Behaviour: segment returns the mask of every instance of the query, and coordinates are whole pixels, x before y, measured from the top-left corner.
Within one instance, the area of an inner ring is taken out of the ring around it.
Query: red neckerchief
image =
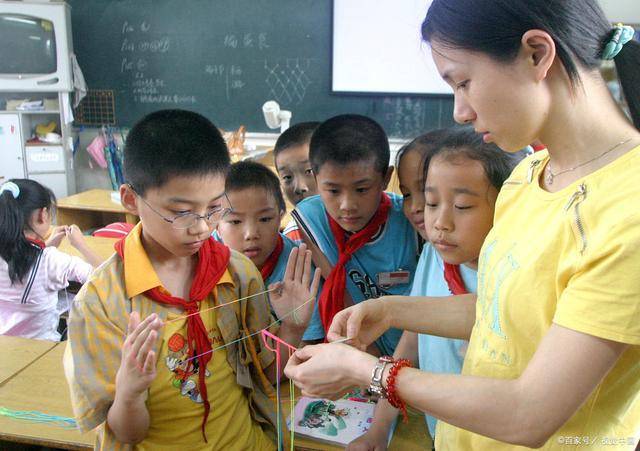
[[[449,289],[452,294],[455,295],[467,294],[468,292],[461,276],[460,269],[459,265],[454,265],[444,262],[444,277],[447,283]]]
[[[40,249],[44,249],[46,247],[46,243],[41,239],[37,238],[27,238],[27,242],[28,241],[32,244],[40,248]]]
[[[228,247],[210,238],[202,246],[198,253],[198,261],[189,294],[189,300],[172,296],[156,287],[146,291],[144,294],[151,299],[159,303],[183,309],[189,315],[187,319],[187,332],[188,354],[190,359],[197,355],[199,367],[199,388],[204,404],[204,416],[202,424],[202,432],[206,443],[205,426],[210,410],[205,379],[206,366],[212,356],[212,349],[206,328],[199,314],[195,315],[190,315],[199,311],[199,305],[212,291],[224,273],[228,265],[230,257],[230,251]],[[115,244],[115,249],[125,265],[124,256],[125,237]]]
[[[377,211],[367,225],[362,229],[348,238],[345,237],[345,232],[335,220],[327,214],[330,227],[338,249],[338,260],[325,281],[319,300],[319,311],[325,333],[328,332],[329,327],[335,315],[344,308],[344,296],[346,285],[346,273],[345,266],[353,254],[368,242],[386,221],[391,204],[390,198],[386,194],[382,193],[380,204]]]
[[[278,233],[278,238],[276,246],[272,252],[265,261],[260,271],[264,282],[266,282],[267,278],[272,274],[275,268],[281,254],[283,250],[284,245],[282,236]]]

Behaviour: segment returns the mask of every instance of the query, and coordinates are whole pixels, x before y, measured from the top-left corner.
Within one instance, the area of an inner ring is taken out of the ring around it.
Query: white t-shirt
[[[64,253],[53,247],[48,247],[43,250],[39,260],[24,277],[22,282],[11,283],[8,270],[8,263],[0,257],[0,334],[58,341],[61,335],[56,331],[59,319],[58,298],[58,291],[67,287],[70,281],[85,282],[92,271],[93,267],[81,259]]]

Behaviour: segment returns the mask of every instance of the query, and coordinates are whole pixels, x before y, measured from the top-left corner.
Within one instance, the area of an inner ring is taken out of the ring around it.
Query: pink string
[[[263,340],[265,347],[273,352],[279,354],[279,351],[276,345],[275,349],[270,346],[266,338],[271,338],[275,342],[284,346],[288,348],[294,352],[297,351],[297,348],[291,345],[280,338],[271,333],[267,330],[262,330],[261,332]]]
[[[282,451],[283,445],[282,437],[281,414],[280,378],[280,344],[288,348],[289,356],[298,349],[266,330],[262,330],[261,334],[265,347],[276,354],[276,370],[277,374],[276,379],[276,402],[277,412],[276,410],[277,419],[278,451]],[[290,398],[291,413],[291,449],[294,450],[294,443],[293,430],[294,426],[293,407],[295,401],[293,397]],[[268,341],[268,338],[272,339],[276,343],[275,348],[270,345]],[[291,379],[290,382],[290,395],[293,394],[293,387]]]

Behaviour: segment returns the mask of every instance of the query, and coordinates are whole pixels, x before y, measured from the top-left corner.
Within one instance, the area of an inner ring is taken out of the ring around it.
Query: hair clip
[[[0,187],[0,193],[2,193],[6,191],[9,191],[12,195],[14,199],[17,199],[20,194],[20,189],[18,185],[13,182],[9,181],[10,182],[6,182],[1,186]]]
[[[619,22],[614,28],[613,34],[610,40],[606,44],[602,53],[602,59],[607,60],[613,60],[619,53],[624,45],[632,39],[635,32],[634,28],[630,26],[626,26]]]

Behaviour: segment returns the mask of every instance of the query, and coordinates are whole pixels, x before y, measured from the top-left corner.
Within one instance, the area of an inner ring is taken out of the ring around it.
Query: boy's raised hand
[[[147,390],[156,376],[156,362],[157,358],[154,348],[158,339],[159,331],[163,324],[156,314],[151,314],[141,322],[138,312],[132,312],[129,319],[127,335],[122,347],[121,363],[116,376],[116,396],[121,396],[125,400],[134,400]]]
[[[312,272],[312,255],[304,243],[294,249],[290,253],[283,281],[270,284],[269,289],[276,289],[269,293],[271,304],[277,316],[285,322],[302,327],[306,327],[310,320],[312,315],[319,286],[321,274],[319,268]]]

